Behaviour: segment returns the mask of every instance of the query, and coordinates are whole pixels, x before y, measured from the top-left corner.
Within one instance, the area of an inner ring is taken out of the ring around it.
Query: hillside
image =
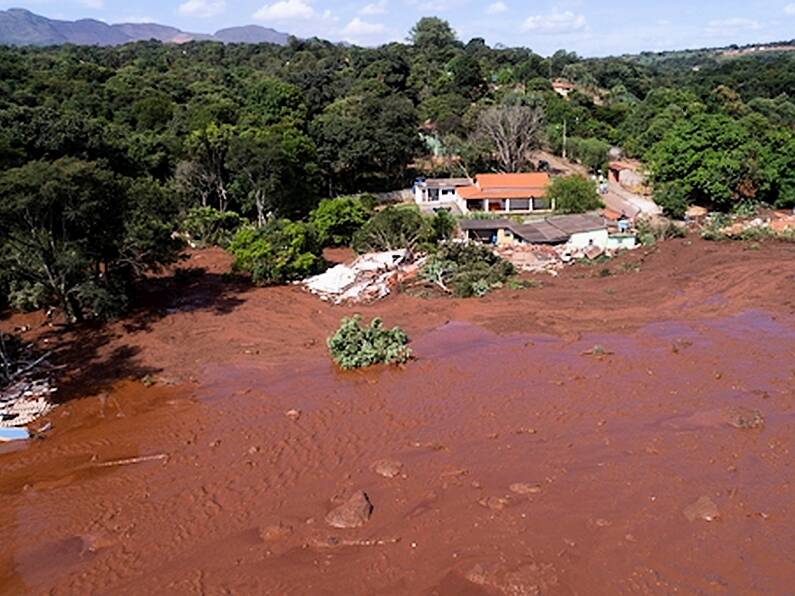
[[[91,19],[83,19],[76,21],[66,21],[50,19],[23,9],[10,9],[6,11],[0,11],[0,44],[44,46],[66,44],[104,46],[115,46],[137,41],[157,40],[166,43],[182,43],[207,40],[225,43],[269,43],[285,45],[290,35],[272,29],[254,25],[224,29],[213,35],[186,32],[176,28],[153,23],[132,23],[110,24]]]

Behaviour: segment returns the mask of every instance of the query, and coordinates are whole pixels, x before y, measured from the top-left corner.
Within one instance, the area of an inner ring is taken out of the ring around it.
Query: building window
[[[529,199],[511,199],[510,204],[510,211],[529,211],[531,208]]]
[[[551,210],[551,201],[547,198],[534,198],[533,201],[533,210]]]
[[[467,202],[467,209],[470,211],[483,211],[483,201],[479,200],[472,200]]]

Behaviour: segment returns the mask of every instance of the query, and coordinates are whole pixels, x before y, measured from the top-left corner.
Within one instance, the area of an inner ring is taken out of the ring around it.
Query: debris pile
[[[559,270],[564,267],[564,261],[556,248],[546,245],[525,244],[499,247],[494,248],[497,254],[511,263],[518,271],[530,273],[544,272],[553,275],[557,275]]]
[[[336,304],[373,302],[384,298],[403,281],[417,276],[423,262],[414,261],[408,250],[390,251],[392,252],[370,253],[361,256],[349,265],[341,264],[334,267],[321,274],[300,282],[312,293],[324,300]]]
[[[782,211],[763,213],[753,218],[733,218],[727,222],[719,218],[705,223],[704,228],[708,230],[717,226],[719,237],[734,239],[743,239],[768,236],[779,237],[795,237],[795,214]]]
[[[53,406],[50,397],[57,390],[52,387],[48,373],[52,368],[48,362],[50,353],[38,354],[31,345],[26,345],[17,337],[0,333],[0,430],[22,429],[51,410]],[[17,434],[6,432],[0,438],[2,442],[22,438],[26,431]]]
[[[598,246],[577,247],[570,244],[555,246],[535,244],[524,244],[499,247],[495,247],[495,252],[513,264],[518,271],[530,273],[547,273],[554,276],[569,263],[583,259],[594,260],[604,255],[611,257],[618,251],[604,249]]]
[[[40,380],[31,381],[24,380],[14,383],[0,391],[0,428],[12,428],[25,426],[48,413],[53,407],[49,397],[58,390],[50,386],[49,380]]]

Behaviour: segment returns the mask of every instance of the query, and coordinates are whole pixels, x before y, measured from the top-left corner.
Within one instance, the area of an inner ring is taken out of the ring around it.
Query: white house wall
[[[606,250],[608,246],[609,234],[607,229],[598,230],[573,234],[570,238],[569,243],[572,247],[583,249],[591,245],[599,247]]]

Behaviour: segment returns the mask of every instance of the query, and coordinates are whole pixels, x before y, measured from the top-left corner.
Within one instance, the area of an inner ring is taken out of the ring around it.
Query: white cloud
[[[585,29],[587,22],[585,16],[581,14],[576,14],[570,11],[531,16],[526,19],[522,27],[523,31],[531,31],[543,34],[563,34],[578,31]]]
[[[791,3],[791,4],[786,5],[784,9],[785,14],[792,16],[795,16],[795,3]]]
[[[190,17],[205,18],[216,16],[223,13],[226,9],[226,0],[188,0],[179,5],[178,11],[181,15]]]
[[[385,26],[380,23],[372,23],[361,20],[359,17],[356,17],[346,25],[342,31],[343,35],[354,38],[368,37],[371,36],[381,34],[385,31]]]
[[[742,31],[761,30],[761,24],[757,21],[750,19],[738,17],[731,17],[733,18],[719,19],[709,21],[706,28],[707,34],[714,35],[735,34]]]
[[[367,16],[386,14],[387,10],[387,0],[379,0],[363,7],[359,12],[359,14]]]
[[[506,3],[501,1],[497,1],[489,5],[486,9],[486,13],[492,15],[501,14],[507,12],[509,9]]]
[[[263,21],[277,21],[308,20],[317,18],[318,14],[312,6],[304,0],[280,0],[274,3],[265,5],[253,15],[253,18]]]

